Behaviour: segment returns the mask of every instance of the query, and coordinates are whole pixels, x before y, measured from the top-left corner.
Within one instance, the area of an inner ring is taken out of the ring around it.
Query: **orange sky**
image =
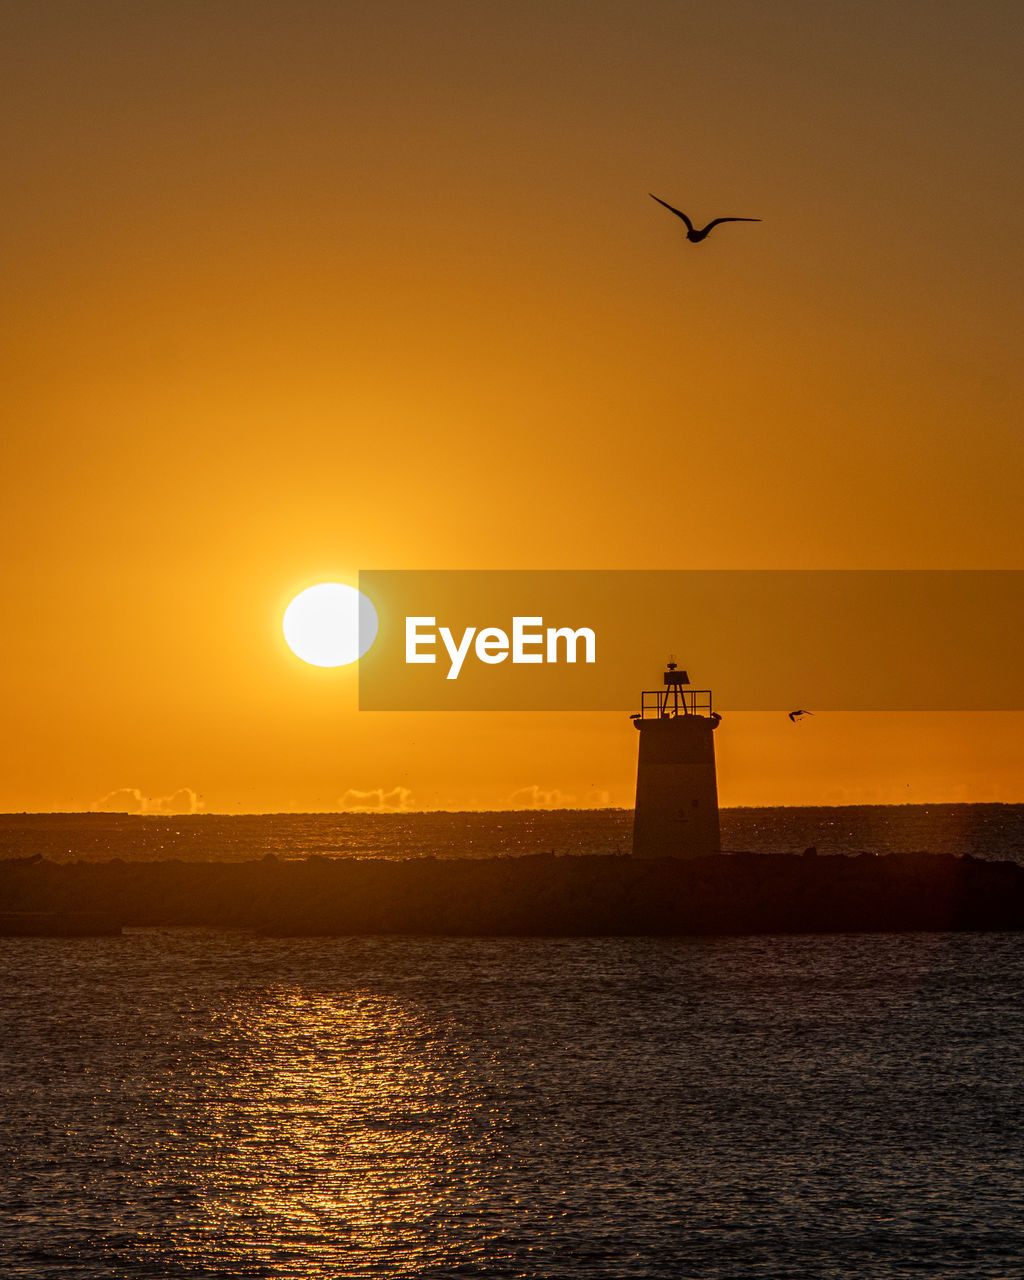
[[[4,580],[2,809],[82,809],[122,787],[155,799],[189,787],[210,810],[334,808],[348,792],[407,788],[413,804],[495,806],[530,785],[588,802],[631,803],[636,736],[619,716],[358,715],[353,671],[318,672],[290,657],[280,637],[280,611],[299,588],[369,568],[1021,568],[1019,8],[1008,3],[566,3],[54,2],[0,4],[5,67],[2,340]],[[764,716],[732,716],[717,738],[725,804],[1024,798],[1024,716],[845,716],[792,728]],[[650,190],[703,220],[722,213],[762,217],[689,247]],[[656,652],[635,688],[651,687],[665,655]]]

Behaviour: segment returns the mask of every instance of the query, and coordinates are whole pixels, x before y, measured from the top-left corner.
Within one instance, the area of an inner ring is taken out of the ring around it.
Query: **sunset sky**
[[[413,807],[499,807],[531,787],[550,802],[631,804],[637,738],[624,714],[358,713],[355,670],[319,671],[294,659],[281,638],[281,611],[298,590],[322,580],[356,582],[359,569],[1021,568],[1021,7],[992,0],[490,3],[269,0],[0,2],[5,88],[2,337],[4,582],[2,810],[84,810],[121,791],[124,804],[232,811],[331,809],[380,792]],[[729,716],[717,738],[723,804],[1024,800],[1024,714],[833,714],[802,724],[764,713]],[[718,215],[752,216],[693,246],[650,191],[705,222]],[[666,654],[655,651],[622,703],[657,683]]]

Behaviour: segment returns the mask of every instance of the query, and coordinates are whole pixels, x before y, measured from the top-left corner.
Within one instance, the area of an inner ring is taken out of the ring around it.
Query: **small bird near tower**
[[[687,672],[670,660],[663,676],[663,688],[641,693],[641,711],[630,717],[640,734],[632,856],[644,858],[670,857],[689,858],[720,853],[720,832],[713,734],[722,718],[712,710],[710,690],[692,690]]]

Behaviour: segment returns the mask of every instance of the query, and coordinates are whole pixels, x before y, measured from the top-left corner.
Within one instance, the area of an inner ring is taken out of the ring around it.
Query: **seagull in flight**
[[[787,714],[791,722],[796,723],[801,717],[815,714],[805,710],[795,710]]]
[[[687,227],[686,238],[690,243],[698,243],[702,241],[708,236],[712,229],[721,223],[736,221],[762,221],[758,218],[720,217],[715,219],[702,228],[696,229],[688,216],[651,193],[649,193],[657,202],[681,219]]]

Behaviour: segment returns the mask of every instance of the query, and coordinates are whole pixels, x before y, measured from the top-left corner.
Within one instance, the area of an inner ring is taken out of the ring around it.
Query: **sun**
[[[371,646],[377,634],[378,622],[376,610],[367,596],[354,587],[339,583],[320,583],[304,590],[294,597],[285,610],[282,623],[285,640],[292,652],[303,661],[314,666],[330,668],[351,664],[363,656]]]

